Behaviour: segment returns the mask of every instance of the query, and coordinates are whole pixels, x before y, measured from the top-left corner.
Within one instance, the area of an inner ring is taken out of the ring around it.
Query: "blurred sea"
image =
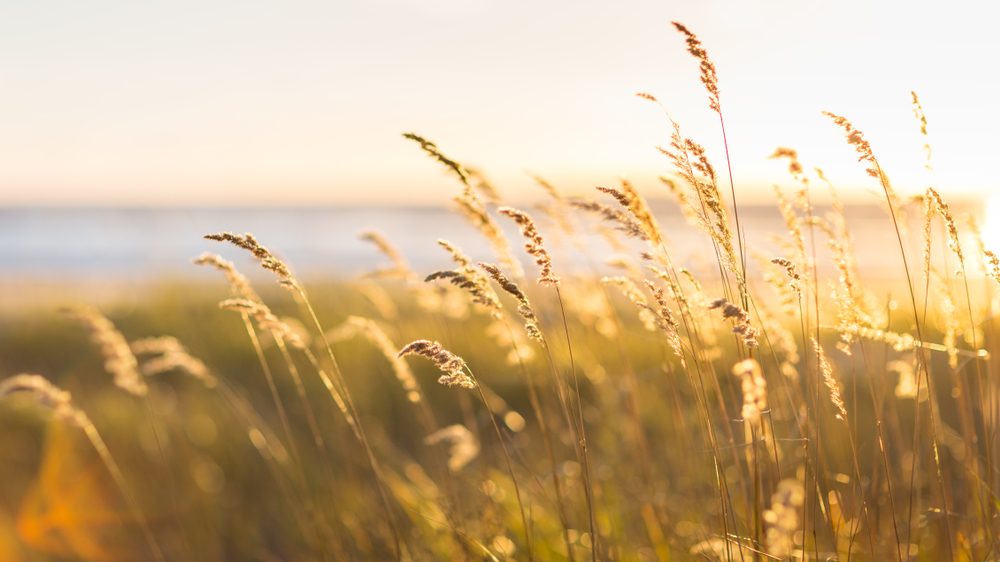
[[[449,265],[446,255],[434,242],[441,237],[457,244],[475,259],[495,260],[489,248],[467,222],[448,208],[384,207],[179,209],[69,208],[12,208],[0,210],[0,277],[8,281],[138,280],[155,279],[208,279],[213,276],[190,263],[202,250],[216,251],[236,261],[246,273],[253,271],[240,251],[200,238],[203,234],[225,230],[254,233],[260,241],[284,258],[301,277],[350,277],[386,263],[371,244],[358,240],[360,232],[371,229],[381,232],[401,251],[417,272],[423,274]],[[847,210],[860,269],[874,275],[899,271],[898,249],[888,216],[878,205],[854,205]],[[670,242],[675,261],[694,268],[709,266],[713,257],[705,236],[695,228],[686,224],[674,206],[656,205],[658,217]],[[557,230],[529,206],[554,252],[557,269],[590,268],[611,251],[596,233],[595,220],[582,221],[588,252],[559,252]],[[784,224],[774,206],[743,206],[740,215],[749,245],[766,257],[778,256],[772,235],[785,232]],[[499,216],[498,220],[518,248],[522,242],[508,219]],[[825,239],[818,235],[817,246],[825,247]]]

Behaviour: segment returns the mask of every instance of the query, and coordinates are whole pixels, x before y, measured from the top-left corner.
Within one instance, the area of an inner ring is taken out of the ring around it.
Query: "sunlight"
[[[982,221],[981,226],[983,241],[986,247],[995,251],[1000,247],[1000,194],[987,197],[985,203],[985,209],[982,215]]]

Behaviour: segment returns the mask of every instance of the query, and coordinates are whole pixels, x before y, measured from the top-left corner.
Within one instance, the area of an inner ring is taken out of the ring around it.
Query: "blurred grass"
[[[277,360],[273,364],[313,496],[304,498],[290,466],[268,462],[247,436],[253,425],[216,391],[178,373],[153,378],[150,396],[140,401],[114,387],[84,329],[55,311],[61,301],[9,312],[0,317],[0,371],[42,373],[70,392],[103,433],[173,561],[197,552],[198,560],[287,560],[381,558],[392,556],[388,544],[371,539],[389,532],[374,502],[373,485],[360,448],[314,375],[303,378],[330,453],[324,459],[311,446],[303,409],[296,404],[293,386]],[[714,478],[703,469],[712,457],[699,427],[696,399],[662,339],[643,329],[626,303],[616,299],[616,317],[624,324],[619,337],[609,339],[575,317],[570,325],[577,365],[585,379],[585,414],[590,425],[594,468],[601,492],[600,526],[606,534],[638,544],[648,543],[649,522],[633,502],[640,497],[663,509],[674,528],[664,541],[684,558],[706,519],[703,502],[717,494]],[[423,445],[424,433],[384,357],[362,339],[335,343],[335,350],[355,399],[407,525],[411,552],[418,559],[435,559],[457,548],[432,497],[453,499],[464,532],[482,541],[521,525],[485,413],[470,394],[434,384],[438,374],[426,362],[412,363],[440,426],[462,422],[476,434],[485,452],[460,474],[442,472],[445,449]],[[227,293],[217,285],[166,284],[150,287],[141,301],[118,308],[111,301],[103,309],[128,339],[173,334],[218,377],[235,390],[277,436],[281,430],[262,373],[238,316],[215,306]],[[528,397],[518,368],[505,363],[505,350],[481,336],[487,321],[480,315],[457,319],[423,313],[401,287],[388,286],[400,313],[393,322],[382,322],[397,345],[419,337],[442,340],[470,364],[478,378],[526,418],[531,418]],[[13,525],[26,493],[47,461],[46,434],[56,422],[26,400],[0,410],[0,508],[10,519],[0,517],[0,525]],[[377,311],[348,284],[330,282],[307,287],[325,327],[336,327],[349,313],[378,317]],[[533,418],[526,432],[508,431],[522,478],[544,478],[543,455]],[[559,559],[561,525],[551,505],[531,504],[539,559]],[[874,414],[853,360],[836,358],[855,424],[871,427]],[[826,443],[828,475],[852,474],[850,447],[844,434],[831,426]],[[652,476],[636,459],[631,425],[626,421],[632,396],[644,440],[651,445]],[[19,548],[24,560],[48,560],[44,552],[59,540],[58,524],[51,537]],[[277,314],[295,315],[297,308],[287,293],[275,288],[262,292]],[[877,471],[880,462],[871,434],[861,435],[861,471]],[[560,470],[570,483],[580,474],[564,432],[556,449],[563,452]],[[734,377],[718,376],[722,395],[737,418],[739,383]],[[116,532],[135,538],[137,533],[119,499],[107,497],[108,505],[117,505],[123,522]],[[787,415],[773,418],[775,436],[796,434],[795,420]],[[945,384],[941,416],[951,428],[959,425]],[[802,447],[790,442],[782,447],[790,465],[804,460]],[[770,388],[774,408],[794,407],[780,386]],[[538,299],[545,327],[556,321],[550,302]],[[621,560],[648,559],[653,550],[622,551]],[[722,365],[737,354],[732,341],[724,347]],[[69,472],[87,461],[85,452],[82,459],[62,460]],[[718,424],[740,434],[743,424],[735,419]],[[94,505],[75,505],[70,497],[66,509],[87,513]],[[900,355],[881,345],[880,362]],[[898,402],[900,420],[911,418],[906,402]],[[953,437],[943,455],[961,455]],[[734,483],[741,478],[736,464],[727,462]],[[560,365],[568,361],[562,346],[554,346]],[[88,533],[108,524],[78,523]],[[946,359],[940,353],[934,369],[946,372]],[[639,392],[631,392],[628,372],[634,373]],[[121,559],[110,552],[86,560]],[[144,559],[138,544],[131,559]],[[544,371],[537,358],[529,368]],[[272,360],[275,349],[263,341]]]

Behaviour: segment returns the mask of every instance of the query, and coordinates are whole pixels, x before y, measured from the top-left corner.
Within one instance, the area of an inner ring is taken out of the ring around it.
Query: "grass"
[[[211,234],[206,242],[264,276],[252,284],[230,261],[209,253],[196,260],[222,273],[219,284],[152,285],[138,303],[57,314],[45,303],[10,311],[0,321],[0,357],[6,373],[43,373],[58,389],[33,378],[7,379],[0,411],[0,552],[6,560],[686,560],[989,560],[998,557],[996,350],[994,309],[999,279],[995,257],[936,189],[908,199],[894,191],[863,133],[843,116],[828,113],[885,196],[886,260],[899,261],[899,273],[884,278],[858,269],[845,207],[821,171],[808,172],[793,149],[778,148],[773,156],[788,163],[791,187],[777,189],[775,202],[786,225],[769,254],[741,229],[733,176],[725,149],[729,194],[725,194],[704,148],[672,124],[670,145],[662,148],[673,173],[662,180],[693,229],[712,245],[709,266],[681,263],[642,192],[629,183],[599,187],[592,198],[569,198],[541,179],[547,200],[536,212],[501,205],[494,188],[422,136],[406,133],[457,182],[456,209],[490,243],[493,255],[469,257],[448,240],[439,243],[456,265],[450,271],[418,272],[376,231],[362,234],[390,263],[358,282],[297,279],[292,267],[251,235]],[[716,69],[695,34],[675,23],[698,62],[711,109],[726,129]],[[498,221],[516,222],[533,265],[525,269]],[[926,136],[927,121],[920,108],[918,126]]]

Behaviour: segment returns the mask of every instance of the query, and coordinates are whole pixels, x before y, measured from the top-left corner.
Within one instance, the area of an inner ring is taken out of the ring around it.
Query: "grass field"
[[[591,198],[570,198],[539,178],[546,203],[525,210],[504,206],[492,186],[422,136],[407,134],[456,184],[454,207],[493,247],[492,255],[467,256],[447,240],[440,243],[455,269],[417,272],[375,231],[361,236],[386,263],[360,280],[297,279],[278,249],[245,234],[209,234],[197,266],[220,270],[217,284],[151,282],[134,302],[103,295],[100,310],[53,295],[6,309],[0,321],[0,398],[0,557],[4,560],[727,560],[989,560],[998,559],[998,413],[996,310],[1000,265],[970,220],[954,214],[937,190],[906,198],[894,190],[862,132],[845,118],[830,114],[879,191],[890,237],[855,241],[836,188],[785,147],[773,154],[789,166],[788,182],[773,195],[787,228],[774,233],[777,255],[747,245],[739,219],[740,194],[725,162],[710,163],[703,148],[670,120],[670,144],[661,148],[671,171],[661,185],[713,249],[706,266],[675,262],[672,245],[641,193],[629,183],[598,188]],[[700,70],[710,109],[726,122],[714,67],[696,36],[677,24]],[[889,278],[857,268],[854,247],[875,243],[899,269]],[[915,94],[916,136],[927,124]],[[517,225],[521,239],[507,237],[500,224]]]

